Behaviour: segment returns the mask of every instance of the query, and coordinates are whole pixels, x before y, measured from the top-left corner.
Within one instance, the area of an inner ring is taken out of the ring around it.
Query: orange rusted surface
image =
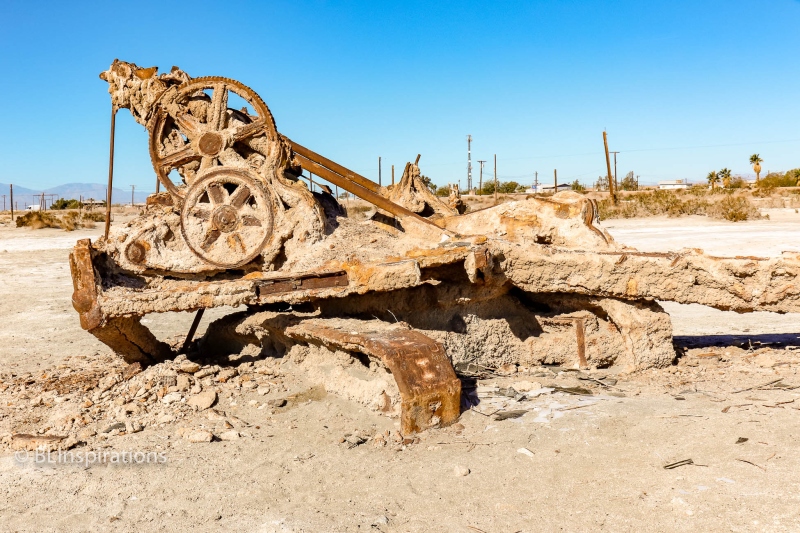
[[[378,359],[384,363],[396,380],[402,400],[401,429],[404,434],[410,434],[434,427],[443,427],[454,423],[460,415],[461,384],[441,344],[421,333],[400,324],[389,324],[376,321],[364,322],[357,326],[353,325],[355,321],[312,319],[286,329],[286,335],[292,338],[322,344],[330,348],[359,352]]]

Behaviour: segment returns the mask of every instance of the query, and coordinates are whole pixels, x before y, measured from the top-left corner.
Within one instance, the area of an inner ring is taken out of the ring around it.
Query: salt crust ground
[[[800,527],[797,478],[800,394],[796,345],[800,345],[797,316],[764,313],[737,315],[699,307],[667,304],[678,341],[688,351],[675,367],[628,376],[617,375],[614,368],[587,376],[540,367],[524,374],[478,381],[480,404],[462,416],[461,426],[425,433],[418,442],[397,440],[395,422],[358,404],[319,390],[300,369],[285,365],[270,373],[244,369],[239,376],[220,382],[218,373],[206,381],[220,394],[212,409],[196,410],[181,402],[166,404],[155,395],[158,417],[141,431],[104,431],[112,420],[91,422],[101,434],[87,438],[93,450],[164,451],[167,464],[143,466],[36,467],[18,462],[8,437],[0,450],[0,531],[175,530],[242,531],[797,531]],[[98,233],[0,228],[0,436],[46,429],[57,411],[82,412],[85,392],[41,392],[42,375],[69,377],[76,373],[122,371],[123,365],[101,344],[80,329],[70,303],[71,287],[66,257],[73,240]],[[770,210],[771,220],[731,225],[699,218],[611,221],[605,225],[618,240],[646,251],[698,247],[719,255],[771,255],[794,248],[800,217],[791,210]],[[179,336],[188,329],[191,315],[148,316],[149,326],[161,337]],[[211,442],[190,443],[187,430],[211,432],[218,438]],[[509,385],[536,390],[520,401],[507,396]],[[497,409],[528,411],[519,418],[495,421]],[[553,387],[589,389],[591,396],[559,392]],[[695,464],[664,470],[663,465],[690,458]],[[218,440],[221,434],[234,431],[237,440]],[[191,388],[179,394],[184,401],[193,395]],[[248,389],[246,374],[260,385]],[[215,309],[210,319],[227,311]]]

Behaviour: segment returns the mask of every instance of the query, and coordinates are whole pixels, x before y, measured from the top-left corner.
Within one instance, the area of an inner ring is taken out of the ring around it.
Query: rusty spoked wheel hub
[[[188,185],[192,185],[190,178],[196,173],[200,174],[219,165],[225,165],[226,151],[238,143],[247,143],[252,137],[265,136],[271,140],[278,140],[278,133],[270,110],[256,92],[238,81],[221,77],[199,77],[179,86],[176,93],[163,96],[148,127],[150,155],[152,163],[159,180],[170,193],[179,200],[184,197],[184,191],[176,186],[169,177],[171,171],[198,162],[187,175],[184,167],[181,172],[188,176]],[[249,104],[246,109],[236,110],[228,108],[229,93],[234,93]]]
[[[247,170],[217,167],[196,180],[187,191],[181,213],[181,230],[185,241],[191,250],[205,262],[223,268],[233,268],[244,265],[256,258],[272,234],[273,215],[269,197],[257,178]]]

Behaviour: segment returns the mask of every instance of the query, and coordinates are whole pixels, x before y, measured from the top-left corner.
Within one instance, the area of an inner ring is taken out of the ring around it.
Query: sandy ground
[[[217,408],[242,435],[238,440],[193,443],[179,436],[182,427],[211,427],[208,412],[181,412],[174,423],[158,423],[132,434],[98,438],[93,445],[103,450],[164,452],[167,462],[148,465],[33,465],[29,457],[23,462],[5,441],[0,450],[0,531],[184,531],[447,531],[470,532],[571,531],[800,531],[799,481],[800,389],[795,345],[800,345],[797,316],[766,314],[735,315],[701,307],[664,304],[672,316],[679,345],[694,347],[672,368],[594,382],[610,372],[581,375],[556,369],[534,369],[534,374],[479,379],[480,404],[463,414],[459,426],[424,433],[418,442],[377,445],[373,439],[355,447],[341,440],[353,432],[370,437],[396,430],[397,422],[330,394],[302,395],[315,385],[287,364],[267,396],[221,387]],[[48,429],[48,417],[58,409],[78,409],[84,397],[79,390],[42,399],[36,383],[62,365],[117,370],[120,366],[106,347],[81,330],[69,300],[72,290],[67,259],[69,248],[77,238],[94,237],[99,231],[26,230],[0,227],[0,400],[0,436]],[[800,223],[793,210],[775,210],[770,220],[733,224],[698,218],[609,221],[606,225],[618,240],[646,251],[698,247],[719,255],[773,255],[792,248]],[[148,318],[150,327],[161,337],[185,334],[192,316],[176,313]],[[524,380],[545,388],[535,397],[518,401],[494,392]],[[496,411],[526,410],[520,418],[496,420]],[[555,386],[588,388],[592,395],[577,395],[555,390]],[[270,408],[268,400],[305,397],[282,408]],[[695,463],[665,470],[664,465],[687,459]]]

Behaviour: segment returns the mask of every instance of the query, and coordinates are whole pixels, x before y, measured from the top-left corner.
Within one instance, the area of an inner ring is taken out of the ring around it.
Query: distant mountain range
[[[30,205],[39,205],[39,199],[33,196],[43,194],[56,196],[47,199],[49,204],[51,199],[63,198],[68,199],[92,198],[99,201],[105,200],[106,194],[106,186],[102,184],[90,183],[69,183],[43,190],[29,189],[15,184],[13,190],[16,207],[21,210]],[[112,204],[123,203],[131,203],[131,192],[114,187],[112,191]],[[2,208],[2,195],[5,195],[6,209],[10,207],[9,184],[0,183],[0,208]],[[134,203],[144,203],[150,193],[138,191],[134,193]]]

